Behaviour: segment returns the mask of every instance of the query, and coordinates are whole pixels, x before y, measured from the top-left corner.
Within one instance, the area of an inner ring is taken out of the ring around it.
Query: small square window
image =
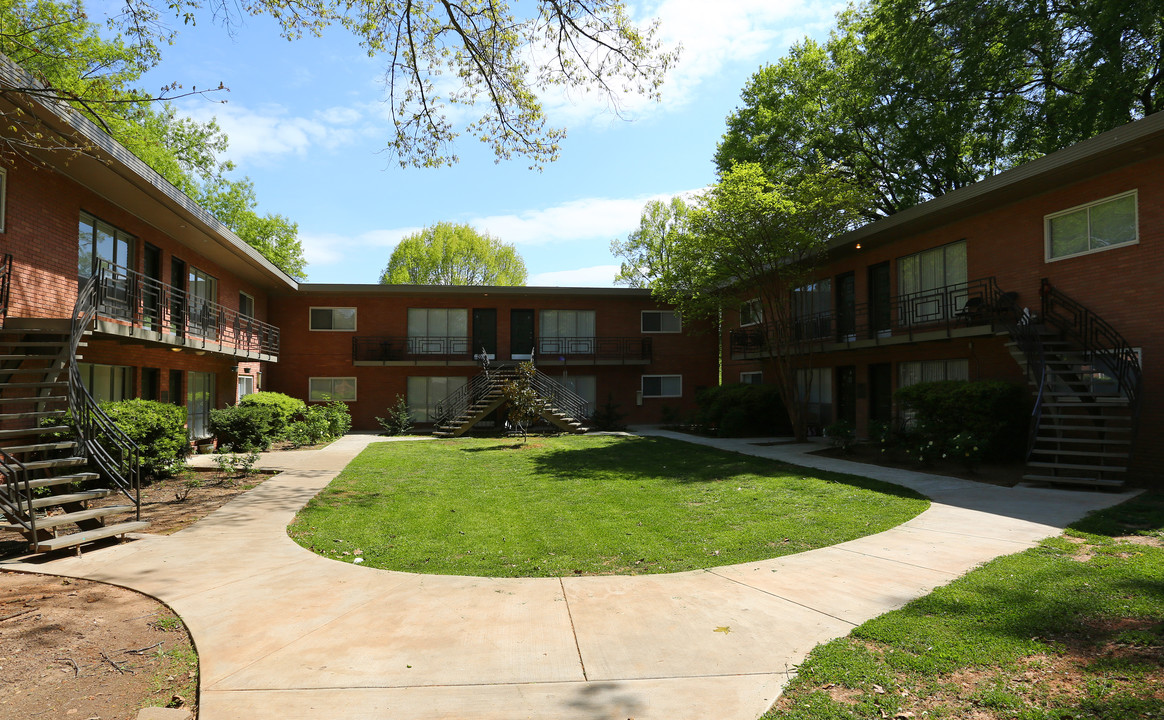
[[[758,385],[763,383],[763,375],[762,371],[753,371],[749,372],[740,372],[740,384],[754,384]]]
[[[324,307],[311,307],[310,312],[310,329],[326,331],[356,331],[356,308]]]
[[[244,292],[239,292],[239,315],[248,318],[255,318],[255,298]]]
[[[682,324],[680,316],[675,311],[642,311],[641,318],[641,331],[645,333],[677,333],[682,331]]]

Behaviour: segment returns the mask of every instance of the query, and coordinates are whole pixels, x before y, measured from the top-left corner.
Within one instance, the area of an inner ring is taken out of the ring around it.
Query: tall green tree
[[[505,286],[524,285],[527,278],[527,271],[523,260],[514,246],[477,231],[468,225],[441,222],[405,238],[396,246],[381,277],[382,284],[407,284]]]
[[[688,230],[662,236],[668,263],[645,266],[663,269],[651,278],[652,296],[674,305],[684,318],[716,317],[721,309],[758,296],[761,302],[771,377],[778,389],[798,438],[807,436],[806,405],[810,388],[798,380],[806,377],[798,372],[810,368],[812,343],[795,330],[798,317],[797,291],[810,282],[829,239],[851,227],[860,218],[859,211],[868,201],[862,192],[829,165],[786,181],[772,182],[765,167],[755,163],[740,163],[729,168],[689,214]],[[624,257],[632,264],[637,263],[642,247],[629,239]],[[644,252],[654,253],[654,237]]]
[[[369,55],[381,59],[392,131],[387,143],[403,165],[437,166],[455,163],[454,141],[464,131],[488,144],[498,161],[522,155],[536,168],[557,158],[564,128],[550,126],[537,94],[556,88],[601,94],[615,111],[628,92],[658,100],[664,75],[678,51],[663,48],[657,38],[657,24],[635,25],[623,0],[541,0],[520,4],[499,0],[484,2],[416,2],[412,0],[262,0],[239,4],[223,0],[129,0],[105,6],[113,10],[105,19],[131,54],[130,63],[138,70],[156,65],[175,32],[165,24],[171,17],[188,24],[207,19],[225,26],[227,32],[250,16],[273,17],[287,40],[332,31],[349,32]],[[55,18],[42,18],[40,8],[48,3],[80,15],[80,0],[6,0],[14,26],[36,30],[9,33],[4,23],[0,31],[35,54],[36,38],[28,32],[53,33]],[[50,84],[50,88],[27,87],[14,89],[53,96],[88,108],[99,116],[110,108],[100,89]],[[90,63],[87,78],[116,80],[116,67]],[[461,127],[453,121],[453,115],[473,118]],[[84,65],[84,51],[76,59]]]
[[[691,208],[684,198],[676,196],[666,203],[657,200],[649,201],[642,212],[639,228],[632,232],[625,241],[613,240],[610,246],[611,255],[624,258],[614,282],[632,287],[648,287],[658,278],[670,275],[675,262],[671,255],[672,249],[678,245],[678,236],[689,233]]]
[[[865,214],[870,218],[888,215],[1164,108],[1164,0],[1052,2],[1045,0],[872,0],[839,16],[837,27],[826,42],[801,41],[782,59],[758,71],[744,87],[741,106],[731,114],[714,160],[721,173],[737,162],[758,162],[775,178],[813,170],[821,158],[838,166],[846,178],[873,191]]]

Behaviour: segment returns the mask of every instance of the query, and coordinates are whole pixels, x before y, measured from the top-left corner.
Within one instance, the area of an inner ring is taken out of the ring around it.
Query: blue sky
[[[292,42],[280,39],[272,22],[252,17],[232,37],[208,21],[182,31],[174,45],[164,49],[164,63],[147,77],[147,87],[177,81],[188,88],[226,85],[231,92],[211,94],[212,100],[193,98],[178,102],[181,111],[201,120],[216,116],[231,140],[228,156],[254,181],[262,212],[281,213],[298,223],[308,262],[309,283],[376,283],[396,243],[404,236],[439,221],[465,222],[517,246],[530,271],[530,285],[611,286],[619,261],[609,254],[609,243],[635,229],[644,202],[702,188],[714,181],[712,157],[727,116],[738,104],[741,87],[757,68],[782,56],[790,44],[805,36],[824,37],[841,5],[803,0],[667,0],[631,4],[633,18],[659,17],[663,41],[684,46],[681,58],[666,80],[661,103],[629,102],[623,119],[610,114],[605,105],[588,98],[544,97],[551,125],[568,127],[559,160],[538,173],[520,158],[495,164],[491,150],[469,135],[462,135],[456,148],[461,163],[445,169],[403,169],[385,150],[392,130],[385,114],[381,59],[367,57],[353,37],[338,29]]]

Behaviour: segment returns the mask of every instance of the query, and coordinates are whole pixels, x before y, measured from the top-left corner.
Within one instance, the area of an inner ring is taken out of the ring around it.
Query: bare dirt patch
[[[83,580],[0,571],[0,713],[0,718],[64,718],[112,720],[133,720],[142,706],[189,706],[196,702],[197,663],[186,628],[169,609],[147,596],[121,588]]]
[[[82,720],[133,720],[140,708],[148,706],[182,706],[194,710],[197,699],[197,659],[184,624],[164,605],[144,595],[118,587],[83,580],[0,571],[0,718],[60,718]],[[174,477],[154,482],[142,488],[142,518],[151,522],[149,533],[171,534],[187,527],[271,476],[262,472],[227,478],[217,471],[188,470]],[[22,555],[28,548],[15,534],[5,533],[0,546],[0,557]],[[120,505],[116,496],[101,501]]]

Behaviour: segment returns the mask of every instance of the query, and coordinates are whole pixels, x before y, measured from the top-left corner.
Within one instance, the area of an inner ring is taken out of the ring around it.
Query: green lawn
[[[326,556],[379,568],[416,572],[497,577],[549,577],[579,574],[639,574],[673,572],[739,563],[800,552],[879,532],[913,518],[929,504],[911,490],[859,477],[819,472],[668,439],[601,436],[533,438],[524,446],[511,440],[483,439],[373,444],[299,514],[288,531],[299,544]]]
[[[1063,534],[1023,553],[997,559],[901,609],[863,624],[846,637],[821,646],[811,653],[767,720],[843,720],[891,718],[973,718],[977,720],[1135,720],[1164,718],[1164,493],[1156,492],[1086,518]]]

